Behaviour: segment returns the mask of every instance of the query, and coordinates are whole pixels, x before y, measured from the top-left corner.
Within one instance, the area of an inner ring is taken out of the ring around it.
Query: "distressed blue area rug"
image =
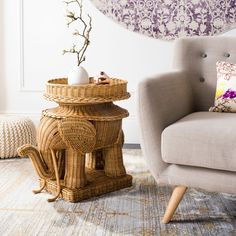
[[[37,179],[31,163],[29,159],[20,159],[0,160],[0,235],[4,236],[122,236],[191,236],[195,235],[202,236],[236,236],[236,195],[232,195],[219,193],[209,193],[199,190],[193,189],[189,189],[186,193],[175,214],[172,223],[164,225],[160,222],[166,208],[171,192],[171,188],[167,186],[157,186],[153,178],[146,167],[140,150],[125,150],[124,153],[125,164],[128,172],[134,176],[133,187],[94,198],[78,203],[72,203],[66,202],[60,199],[52,203],[48,203],[47,198],[51,196],[45,192],[34,196],[31,190],[38,187],[37,183]]]
[[[137,32],[156,38],[169,40],[185,36],[204,36],[215,35],[227,31],[236,27],[236,0],[91,0],[100,11],[110,18],[114,20],[128,29]]]

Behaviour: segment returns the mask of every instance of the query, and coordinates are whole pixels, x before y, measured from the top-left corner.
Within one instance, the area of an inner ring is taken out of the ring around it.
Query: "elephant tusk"
[[[46,184],[46,180],[44,179],[42,179],[43,183],[41,188],[37,190],[33,190],[31,191],[35,194],[41,193],[44,188],[45,188]]]
[[[51,150],[53,165],[56,179],[57,187],[57,189],[56,196],[52,198],[48,199],[48,202],[52,202],[56,200],[59,196],[61,192],[60,180],[58,170],[57,162],[54,150],[50,149]]]

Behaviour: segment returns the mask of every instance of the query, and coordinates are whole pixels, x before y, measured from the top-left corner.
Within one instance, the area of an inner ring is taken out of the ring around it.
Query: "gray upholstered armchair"
[[[214,104],[214,100],[216,85],[216,62],[220,60],[236,63],[236,38],[216,37],[195,37],[193,38],[185,38],[177,40],[175,44],[175,50],[174,65],[177,70],[169,73],[161,74],[153,78],[147,79],[139,84],[138,99],[138,108],[139,120],[141,128],[141,145],[150,170],[157,182],[161,184],[168,184],[176,186],[173,191],[170,201],[163,219],[163,223],[168,223],[172,217],[188,186],[189,187],[197,187],[211,191],[223,192],[236,194],[236,113],[224,113],[208,112],[209,108]]]

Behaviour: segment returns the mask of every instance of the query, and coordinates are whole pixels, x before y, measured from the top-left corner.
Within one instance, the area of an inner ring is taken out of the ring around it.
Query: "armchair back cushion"
[[[216,64],[217,61],[225,61],[233,63],[236,63],[236,42],[235,38],[223,37],[194,37],[190,38],[184,38],[176,40],[174,56],[174,68],[182,70],[187,71],[193,92],[195,111],[208,111],[210,107],[214,105],[214,101],[217,81]]]

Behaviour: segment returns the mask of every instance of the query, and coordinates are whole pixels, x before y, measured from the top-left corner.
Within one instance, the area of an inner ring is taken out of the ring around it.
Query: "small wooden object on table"
[[[60,196],[68,201],[75,202],[92,197],[124,188],[132,185],[132,177],[126,174],[125,168],[123,164],[122,149],[124,139],[124,135],[122,129],[122,119],[128,116],[128,111],[118,106],[113,104],[113,101],[127,99],[131,96],[127,91],[127,82],[119,79],[111,79],[109,84],[103,84],[99,85],[93,83],[86,85],[71,86],[67,84],[67,78],[48,80],[44,96],[47,100],[56,102],[59,106],[55,108],[49,109],[43,111],[41,120],[37,135],[38,141],[38,148],[27,144],[17,150],[21,156],[29,155],[40,178],[41,189],[33,191],[36,193],[41,192],[44,188],[55,196],[48,201],[53,201]]]

